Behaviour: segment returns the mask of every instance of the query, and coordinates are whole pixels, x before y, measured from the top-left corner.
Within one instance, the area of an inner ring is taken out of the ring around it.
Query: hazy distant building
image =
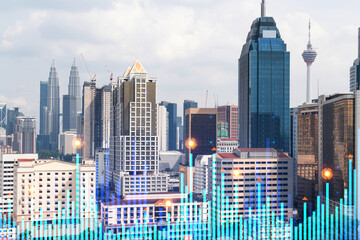
[[[40,117],[39,121],[40,123],[40,127],[39,131],[40,135],[44,135],[48,132],[47,130],[48,126],[47,107],[47,96],[48,86],[48,82],[44,81],[41,81],[40,84]]]
[[[77,114],[82,112],[81,111],[81,92],[80,79],[78,70],[77,65],[74,58],[74,61],[71,68],[69,79],[68,91],[68,95],[64,95],[63,98],[63,131],[76,130],[77,128]]]
[[[238,101],[239,111],[239,147],[250,148],[273,148],[280,151],[289,152],[290,132],[289,116],[290,106],[290,53],[287,49],[287,45],[282,38],[273,17],[266,17],[265,4],[263,1],[263,9],[261,17],[254,20],[252,24],[245,43],[243,46],[238,63],[239,75]]]
[[[183,128],[182,117],[177,117],[177,147],[178,151],[182,151],[182,147],[184,143],[184,132]]]
[[[360,27],[358,30],[358,56],[356,60],[355,58],[353,65],[350,69],[350,91],[353,91],[360,90]]]
[[[6,135],[12,135],[14,133],[16,122],[17,120],[15,119],[19,116],[24,116],[24,114],[20,112],[18,107],[14,107],[16,108],[8,109],[7,110],[7,122],[6,131]]]
[[[228,124],[229,139],[230,138],[238,138],[238,107],[236,106],[230,105],[232,106],[218,106],[217,109],[217,114],[218,122],[227,122]]]
[[[135,193],[168,192],[168,185],[169,175],[159,173],[159,148],[157,122],[157,117],[156,88],[157,79],[149,77],[146,71],[139,61],[136,61],[134,65],[126,71],[124,75],[118,78],[117,84],[112,89],[111,103],[110,146],[110,172],[112,172],[112,179],[115,186],[115,190],[118,195],[123,195]]]
[[[169,149],[169,120],[168,116],[169,114],[167,111],[165,106],[158,105],[158,127],[159,151],[168,151]]]
[[[297,144],[298,138],[298,108],[295,107],[290,109],[290,148],[289,155],[295,159],[297,158],[297,148],[298,142]]]
[[[58,136],[60,129],[60,124],[59,126],[60,118],[60,107],[59,84],[59,80],[58,75],[56,69],[55,62],[53,61],[50,71],[48,80],[47,89],[47,109],[46,113],[47,121],[47,130],[44,135],[50,135],[50,143],[51,149],[57,149],[58,145]]]
[[[19,153],[36,153],[36,119],[33,117],[24,116],[21,116],[17,117],[17,122],[15,126],[14,139],[14,151],[16,151]]]
[[[210,155],[214,153],[216,148],[217,134],[217,108],[188,108],[185,113],[185,139],[194,138],[197,144],[195,148],[191,150],[193,158],[192,167],[194,166],[194,161],[198,155]],[[185,150],[185,155],[186,165],[189,166],[189,152],[187,148]]]
[[[168,150],[177,150],[177,104],[164,101],[163,101],[158,105],[163,106],[165,106],[168,113],[168,121],[169,129],[168,127],[169,137],[169,141]]]
[[[74,141],[76,140],[77,136],[77,135],[76,131],[66,131],[59,134],[59,149],[60,153],[65,155],[68,154],[76,154],[77,152],[77,150],[74,145]]]
[[[2,103],[0,103],[0,128],[6,128],[7,120],[7,115],[6,104]]]

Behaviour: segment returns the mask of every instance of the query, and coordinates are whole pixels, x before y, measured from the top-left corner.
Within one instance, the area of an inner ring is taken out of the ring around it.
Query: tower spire
[[[311,21],[309,18],[309,40],[308,44],[311,44]]]
[[[266,11],[265,0],[262,0],[261,7],[261,17],[265,17],[266,15]]]

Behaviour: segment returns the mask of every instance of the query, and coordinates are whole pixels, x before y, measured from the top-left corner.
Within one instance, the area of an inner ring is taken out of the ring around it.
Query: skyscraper
[[[157,79],[149,77],[146,71],[138,60],[131,68],[128,68],[124,75],[118,78],[117,84],[112,89],[111,105],[110,146],[110,170],[116,193],[122,195],[136,193],[167,192],[169,175],[159,173],[159,150],[157,120],[158,122],[156,96],[156,87]]]
[[[307,65],[307,86],[306,101],[307,103],[311,103],[311,66],[314,61],[315,61],[317,54],[317,52],[312,48],[311,39],[311,31],[310,33],[311,28],[310,21],[309,24],[309,40],[307,45],[307,49],[303,52],[302,56],[304,60]]]
[[[244,43],[239,61],[239,87],[238,91],[239,117],[239,147],[260,148],[273,148],[279,151],[289,152],[290,135],[289,116],[290,106],[289,108],[290,59],[290,55],[273,18],[265,16],[265,1],[263,0],[261,9],[262,15],[253,22],[245,44]]]
[[[51,66],[49,74],[48,82],[47,87],[48,85],[47,92],[47,112],[46,112],[48,119],[48,126],[46,134],[50,135],[50,143],[51,149],[57,149],[58,145],[58,136],[60,128],[59,124],[60,108],[59,85],[59,80],[54,60],[53,61],[52,66]]]
[[[76,124],[77,122],[77,114],[82,112],[81,111],[81,91],[79,74],[75,59],[74,60],[74,61],[71,68],[69,79],[68,91],[68,95],[64,95],[63,98],[63,131],[76,130],[77,128]]]
[[[6,104],[2,103],[0,103],[0,128],[5,128],[7,123],[7,115]]]
[[[358,56],[355,60],[352,67],[350,69],[350,91],[354,92],[352,91],[360,90],[360,27],[358,30]]]
[[[185,161],[187,166],[193,167],[195,162],[196,157],[199,155],[210,155],[216,152],[212,148],[216,148],[217,134],[217,108],[188,108],[185,113],[185,120],[186,124],[185,131],[185,141],[190,138],[195,139],[196,143],[196,147],[193,149],[191,151],[193,158],[192,165],[190,166],[189,157],[189,152],[187,148],[185,150]]]
[[[168,145],[169,147],[169,116],[168,118],[169,113],[167,111],[165,106],[159,105],[158,108],[158,131],[159,151],[167,151],[169,150]]]
[[[163,106],[165,106],[168,113],[169,137],[168,138],[168,150],[172,151],[173,150],[177,150],[177,104],[164,101],[163,101],[158,105]]]
[[[47,98],[48,82],[42,81],[40,83],[40,124],[40,135],[46,135],[48,126],[47,121]]]

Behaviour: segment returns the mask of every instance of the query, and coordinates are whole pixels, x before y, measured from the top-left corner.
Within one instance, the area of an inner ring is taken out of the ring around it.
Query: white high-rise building
[[[65,154],[76,154],[77,152],[77,150],[74,144],[74,142],[77,138],[77,134],[76,131],[67,131],[60,134],[59,135],[59,149],[60,153]]]
[[[14,165],[18,163],[19,159],[34,160],[38,160],[38,154],[0,154],[0,209],[1,213],[11,213],[13,212],[14,178]]]
[[[96,173],[94,161],[84,161],[78,165],[71,163],[54,160],[19,159],[14,168],[14,203],[15,201],[13,217],[15,222],[22,226],[21,222],[30,222],[47,221],[47,230],[52,232],[52,236],[74,235],[79,234],[81,226],[75,226],[74,221],[60,226],[55,222],[70,219],[81,220],[79,224],[84,224],[87,220],[90,228],[97,218],[95,213],[96,193]],[[44,232],[46,228],[41,224],[39,232]],[[85,226],[82,225],[83,231]],[[49,232],[45,235],[49,236]]]
[[[195,160],[195,165],[194,184],[194,193],[201,194],[203,194],[205,189],[206,190],[206,194],[208,193],[209,177],[209,168],[208,163],[212,161],[210,160],[214,157],[211,155],[198,155]]]
[[[34,117],[23,116],[19,116],[16,118],[16,122],[14,136],[14,150],[18,152],[19,153],[36,153],[36,118]]]
[[[156,79],[148,77],[148,74],[139,61],[136,61],[132,68],[128,68],[124,75],[117,80],[117,85],[112,88],[111,108],[110,141],[110,170],[116,193],[120,195],[135,193],[167,192],[169,175],[159,173],[159,158],[158,119],[158,115],[156,99]]]
[[[159,146],[159,150],[162,151],[168,151],[169,147],[169,124],[168,117],[169,113],[167,111],[165,106],[158,105],[158,126]]]

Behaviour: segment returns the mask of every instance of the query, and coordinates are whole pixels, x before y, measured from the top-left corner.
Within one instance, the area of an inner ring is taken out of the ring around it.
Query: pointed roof
[[[74,58],[72,66],[75,67],[77,67],[76,59]]]
[[[130,73],[147,73],[147,71],[143,68],[142,64],[138,61],[140,60],[137,60],[132,67],[130,71]]]
[[[123,77],[127,77],[131,69],[129,66],[123,75]]]
[[[51,68],[56,68],[55,62],[54,58],[52,62]]]

